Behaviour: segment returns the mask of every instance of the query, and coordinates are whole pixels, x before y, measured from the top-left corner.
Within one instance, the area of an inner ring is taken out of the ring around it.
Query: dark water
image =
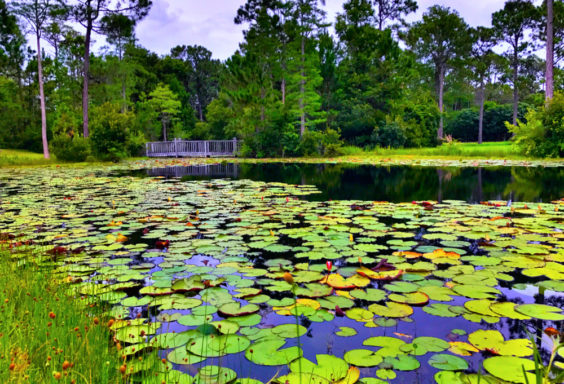
[[[154,176],[181,177],[185,180],[221,178],[249,179],[259,181],[314,185],[322,192],[308,198],[320,201],[332,199],[337,200],[343,199],[377,201],[404,202],[427,200],[462,200],[472,203],[488,200],[504,200],[534,202],[547,202],[564,197],[564,168],[518,167],[476,168],[447,168],[396,166],[386,167],[361,165],[357,166],[338,164],[301,164],[271,163],[267,164],[222,164],[179,167],[158,168],[131,172],[140,177]]]

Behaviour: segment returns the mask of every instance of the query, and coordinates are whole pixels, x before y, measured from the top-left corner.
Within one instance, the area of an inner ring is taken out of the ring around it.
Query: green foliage
[[[484,112],[483,141],[504,141],[510,139],[511,135],[504,123],[512,121],[512,106],[508,104],[502,105],[498,105],[494,103],[486,103]],[[476,142],[478,138],[478,133],[479,111],[475,108],[469,108],[449,114],[445,128],[445,133],[452,136],[455,139],[465,142]],[[528,105],[524,104],[520,104],[519,109],[519,120],[524,121]]]
[[[0,380],[5,383],[14,382],[53,383],[58,381],[54,378],[54,373],[65,374],[65,380],[79,382],[88,377],[92,382],[117,383],[119,379],[119,367],[121,361],[115,348],[108,348],[108,341],[112,335],[110,329],[102,325],[107,320],[102,317],[105,306],[95,306],[96,302],[90,301],[87,306],[85,300],[77,300],[73,294],[69,295],[69,287],[50,275],[48,270],[37,265],[34,259],[38,256],[29,251],[30,261],[24,263],[16,261],[13,254],[4,247],[0,252],[0,264],[2,272],[0,280],[0,293],[5,313],[0,324],[0,332],[3,336],[3,341],[0,345],[0,353],[14,364],[13,369],[1,369]],[[72,364],[72,368],[63,369],[64,360]],[[23,257],[25,252],[19,251],[18,257]],[[74,327],[79,327],[80,331],[73,331]]]
[[[163,134],[162,138],[164,141],[168,140],[169,136],[167,129],[168,124],[175,121],[175,119],[180,112],[181,104],[176,94],[172,91],[168,85],[159,84],[155,90],[150,93],[148,102],[155,114],[155,117],[160,120],[163,128]]]
[[[399,148],[404,146],[407,140],[403,131],[400,126],[397,122],[391,122],[389,123],[385,123],[383,126],[375,128],[375,129],[372,135],[372,141],[376,146],[383,147]]]
[[[300,154],[306,156],[318,155],[327,156],[336,156],[342,154],[341,147],[342,149],[342,141],[340,138],[340,131],[332,129],[328,129],[324,132],[316,131],[309,131],[303,136],[299,146]]]
[[[107,160],[116,161],[129,155],[127,151],[130,138],[130,130],[134,123],[134,116],[131,112],[121,113],[117,104],[106,103],[98,107],[92,109],[91,127],[92,131],[90,139],[92,150],[96,157],[103,160]]]
[[[66,135],[57,135],[52,138],[50,142],[50,151],[56,156],[57,160],[69,162],[82,162],[86,160],[90,154],[90,147],[88,139],[78,136],[73,137]]]
[[[541,157],[564,157],[564,95],[560,93],[556,93],[553,99],[548,102],[547,106],[536,110],[532,109],[527,113],[526,117],[527,123],[520,122],[515,126],[507,124],[507,128],[514,134],[517,146],[527,155]]]
[[[405,144],[406,147],[431,147],[437,144],[436,136],[437,128],[439,124],[440,116],[439,110],[429,94],[422,93],[422,94],[417,93],[401,101],[394,105],[392,115],[394,120],[401,128],[406,139]],[[415,101],[410,100],[415,99]]]

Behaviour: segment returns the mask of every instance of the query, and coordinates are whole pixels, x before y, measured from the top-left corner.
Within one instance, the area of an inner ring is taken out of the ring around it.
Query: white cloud
[[[244,4],[246,0],[155,0],[152,9],[147,18],[141,21],[137,29],[137,36],[141,45],[160,54],[168,54],[171,48],[177,45],[202,45],[212,51],[215,58],[226,59],[236,51],[243,38],[243,26],[234,24],[233,20],[239,7]],[[420,19],[423,13],[434,3],[456,9],[463,18],[472,26],[483,25],[487,26],[491,25],[491,14],[503,7],[505,0],[418,0],[419,8],[417,13],[409,17],[409,21],[414,21]],[[325,8],[329,21],[334,21],[336,14],[342,12],[342,5],[345,0],[326,0]],[[537,4],[543,0],[535,0]]]

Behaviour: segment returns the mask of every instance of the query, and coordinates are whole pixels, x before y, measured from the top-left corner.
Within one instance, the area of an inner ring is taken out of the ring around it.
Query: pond
[[[226,163],[220,164],[153,168],[129,173],[140,177],[149,176],[181,177],[185,180],[200,180],[210,178],[229,178],[316,186],[320,192],[307,198],[319,201],[333,199],[365,200],[399,202],[409,202],[415,200],[461,200],[473,203],[489,200],[503,200],[537,202],[548,202],[561,198],[564,194],[564,168],[514,167],[460,168],[454,167],[372,166],[367,165],[274,163],[262,164],[241,164]]]
[[[532,344],[527,332],[537,336],[545,362],[553,344],[542,331],[547,327],[564,328],[564,199],[563,168],[456,168],[351,166],[342,164],[217,164],[211,167],[166,167],[166,162],[139,162],[102,168],[33,168],[0,170],[0,236],[16,238],[15,258],[36,249],[35,259],[63,276],[70,276],[78,293],[110,303],[116,337],[123,345],[132,381],[157,382],[163,380],[191,382],[193,376],[206,383],[225,382],[236,378],[246,384],[274,380],[283,384],[324,383],[457,383],[484,382],[524,382],[522,365],[533,383]],[[556,362],[562,369],[564,358],[562,349]],[[136,358],[147,352],[142,363]]]

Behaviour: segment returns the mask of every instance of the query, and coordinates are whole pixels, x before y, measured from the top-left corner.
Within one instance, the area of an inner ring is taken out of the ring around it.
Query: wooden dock
[[[146,157],[229,157],[236,156],[240,149],[242,142],[235,138],[230,140],[187,141],[189,140],[174,139],[173,141],[161,142],[150,142],[146,143]]]

